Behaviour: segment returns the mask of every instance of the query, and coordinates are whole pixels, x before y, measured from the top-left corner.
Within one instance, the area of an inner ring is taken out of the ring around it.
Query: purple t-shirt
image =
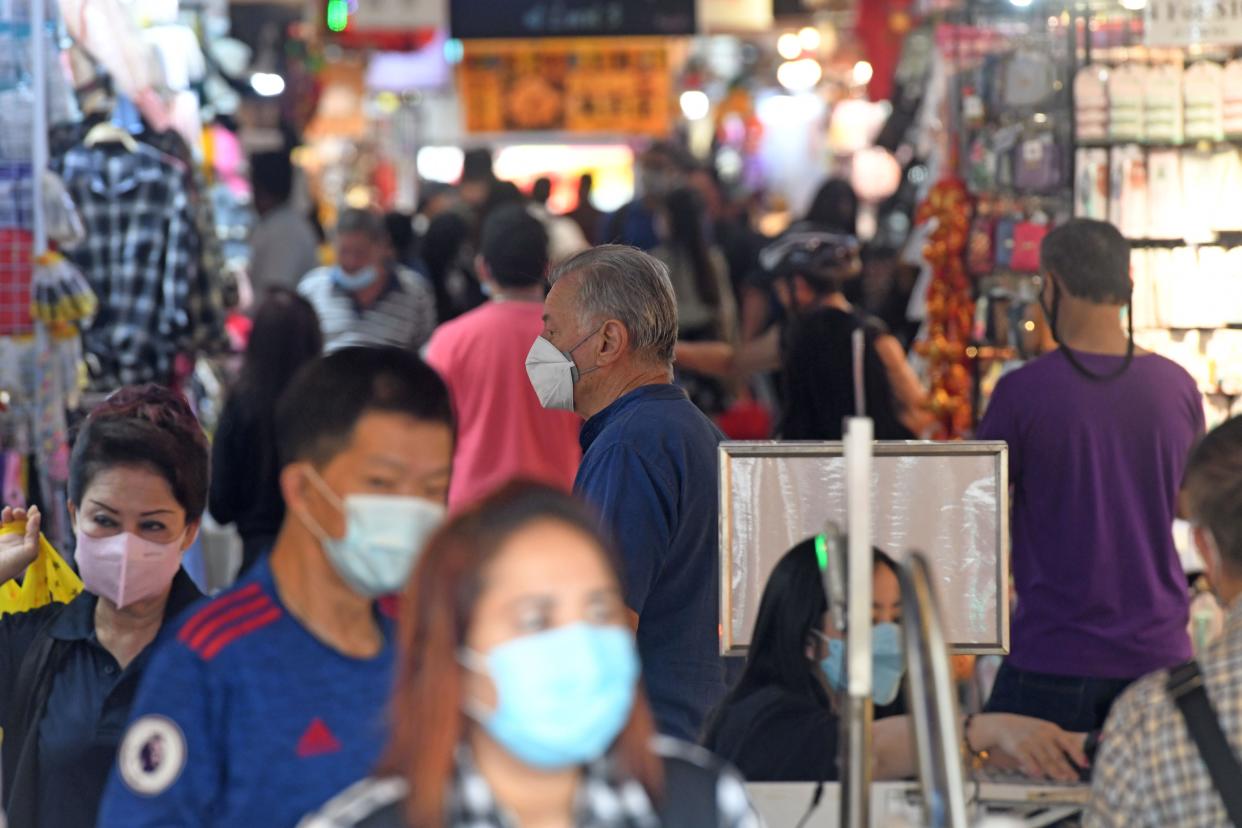
[[[1094,382],[1077,373],[1063,354],[1055,351],[1001,379],[977,435],[980,440],[1006,440],[1010,451],[1010,481],[1013,488],[1012,559],[1018,599],[1012,627],[1010,662],[1018,669],[1069,676],[1130,680],[1190,658],[1191,650],[1186,629],[1188,613],[1187,583],[1171,536],[1176,500],[1189,452],[1204,428],[1202,401],[1194,380],[1178,365],[1158,355],[1139,356],[1118,380]],[[1093,373],[1106,374],[1119,367],[1121,357],[1076,354]]]

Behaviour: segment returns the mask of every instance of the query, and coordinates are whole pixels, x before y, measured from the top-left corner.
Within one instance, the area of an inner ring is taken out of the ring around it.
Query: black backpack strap
[[[1166,688],[1182,714],[1190,734],[1208,771],[1216,791],[1223,801],[1230,820],[1234,826],[1242,826],[1242,766],[1229,744],[1205,690],[1203,677],[1198,663],[1193,660],[1171,671]]]
[[[38,725],[50,694],[54,664],[58,659],[56,642],[49,630],[61,612],[52,612],[36,632],[20,663],[15,681],[12,708],[16,715],[8,717],[4,740],[4,754],[11,761],[4,768],[4,796],[7,803],[7,815],[11,825],[34,825],[37,796],[37,759]]]

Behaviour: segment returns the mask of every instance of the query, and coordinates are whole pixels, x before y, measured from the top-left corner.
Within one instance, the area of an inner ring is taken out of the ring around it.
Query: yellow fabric
[[[68,603],[83,590],[83,583],[42,534],[40,534],[38,556],[27,570],[21,584],[16,578],[0,585],[0,616],[10,613],[22,612],[41,607],[53,602]],[[0,537],[16,534],[24,535],[26,528],[25,522],[14,522],[0,528]]]

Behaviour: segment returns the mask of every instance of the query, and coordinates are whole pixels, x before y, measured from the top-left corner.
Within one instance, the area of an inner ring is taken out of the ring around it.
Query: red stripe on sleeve
[[[259,595],[251,600],[237,606],[221,614],[216,615],[211,621],[199,628],[193,636],[186,643],[193,650],[199,650],[206,644],[218,633],[229,625],[246,617],[268,609],[274,606],[269,598],[265,595]]]
[[[229,629],[215,638],[204,648],[198,653],[206,661],[210,661],[225,647],[232,642],[280,619],[283,613],[279,608],[273,606],[267,611]]]
[[[228,607],[253,596],[261,590],[261,586],[256,582],[233,593],[214,600],[188,620],[179,633],[178,638],[184,642],[194,635],[195,631],[212,617]]]

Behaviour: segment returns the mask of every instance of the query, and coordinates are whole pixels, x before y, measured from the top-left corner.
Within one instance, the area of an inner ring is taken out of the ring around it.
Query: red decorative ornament
[[[928,296],[928,337],[916,345],[916,351],[928,360],[931,382],[929,407],[937,420],[936,439],[953,439],[965,436],[971,428],[970,336],[975,310],[970,281],[964,268],[964,257],[974,205],[964,183],[956,179],[947,179],[935,185],[917,212],[916,219],[920,224],[935,220],[936,225],[924,249],[924,257],[932,269],[933,277]]]

